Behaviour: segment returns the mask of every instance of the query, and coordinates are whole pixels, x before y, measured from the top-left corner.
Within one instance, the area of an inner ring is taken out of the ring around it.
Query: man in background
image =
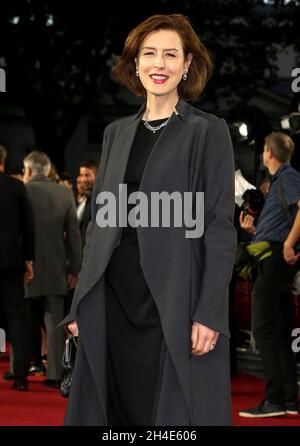
[[[94,185],[96,179],[97,171],[99,164],[97,161],[90,160],[81,162],[79,169],[79,177],[81,181],[83,192],[86,196],[85,204],[80,207],[79,217],[82,248],[84,247],[87,227],[91,219],[91,200],[92,192]]]
[[[24,280],[28,285],[33,278],[34,242],[34,221],[31,207],[25,187],[22,182],[9,176],[4,173],[6,154],[4,147],[0,145],[0,199],[1,207],[0,230],[0,306],[6,318],[9,338],[11,342],[13,352],[12,377],[14,381],[13,387],[17,390],[28,390],[27,376],[29,371],[30,357],[29,317],[24,296]]]
[[[33,150],[24,160],[24,181],[27,185],[27,190],[33,209],[36,231],[35,266],[35,278],[27,285],[26,297],[30,299],[31,312],[36,328],[35,332],[41,331],[39,322],[42,316],[45,325],[46,333],[48,364],[47,372],[48,378],[43,383],[47,386],[56,388],[60,385],[61,373],[61,364],[64,348],[64,332],[62,327],[56,328],[64,316],[64,299],[68,294],[68,290],[75,288],[81,262],[81,244],[74,197],[72,190],[62,186],[50,180],[48,176],[51,166],[51,162],[45,153]]]
[[[258,263],[256,275],[253,286],[253,334],[261,356],[265,382],[265,399],[257,407],[240,411],[239,415],[243,417],[256,418],[281,416],[287,413],[297,415],[299,410],[296,364],[295,355],[291,348],[291,333],[292,329],[291,316],[291,295],[290,288],[294,277],[299,267],[299,259],[300,255],[297,250],[300,239],[300,173],[289,165],[294,148],[293,140],[286,134],[279,132],[273,132],[265,138],[263,157],[264,164],[271,176],[271,183],[265,203],[256,224],[253,216],[241,213],[240,220],[241,227],[253,236],[253,242],[265,241],[269,243],[271,250],[271,256],[262,260]]]

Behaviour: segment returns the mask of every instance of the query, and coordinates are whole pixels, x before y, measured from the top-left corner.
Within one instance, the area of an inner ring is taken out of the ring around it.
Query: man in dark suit
[[[76,213],[74,196],[71,189],[53,182],[47,176],[51,167],[51,163],[45,152],[33,151],[24,159],[24,180],[27,184],[27,190],[33,209],[36,231],[35,268],[35,276],[33,281],[27,285],[26,297],[30,298],[31,308],[33,312],[33,321],[43,317],[46,333],[48,363],[47,374],[48,378],[44,382],[45,386],[58,387],[61,375],[61,364],[64,347],[64,330],[56,327],[62,319],[64,310],[64,299],[68,294],[68,290],[75,287],[81,263],[81,249],[79,229]]]
[[[10,177],[4,173],[6,154],[4,147],[0,146],[0,197],[1,207],[0,230],[0,305],[4,312],[6,320],[13,351],[14,388],[18,390],[27,390],[28,386],[27,377],[29,368],[30,352],[30,342],[28,334],[29,321],[24,296],[24,279],[28,284],[33,278],[33,269],[32,264],[34,257],[34,224],[32,211],[25,187],[21,181]]]

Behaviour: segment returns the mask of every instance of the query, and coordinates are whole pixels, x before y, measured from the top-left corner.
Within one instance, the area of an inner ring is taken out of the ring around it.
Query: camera
[[[250,215],[255,218],[259,215],[263,207],[265,201],[263,193],[258,189],[247,189],[242,196],[243,202],[242,206],[241,207],[241,211],[246,215]]]

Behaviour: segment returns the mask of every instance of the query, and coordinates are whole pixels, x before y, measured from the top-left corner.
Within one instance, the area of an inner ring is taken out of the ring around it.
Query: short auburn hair
[[[178,86],[178,93],[180,97],[187,100],[196,99],[203,91],[211,74],[213,66],[212,60],[205,47],[200,40],[193,29],[189,18],[180,14],[171,14],[169,15],[154,15],[146,19],[130,32],[126,40],[122,54],[112,72],[113,77],[120,83],[125,86],[137,96],[145,95],[145,89],[135,74],[136,68],[134,59],[138,56],[140,45],[148,34],[154,31],[165,30],[172,30],[177,32],[181,39],[185,59],[190,52],[193,56],[189,69],[188,76],[186,81],[181,80]]]

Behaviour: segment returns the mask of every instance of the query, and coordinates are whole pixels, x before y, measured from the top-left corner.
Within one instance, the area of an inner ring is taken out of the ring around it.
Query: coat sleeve
[[[77,319],[78,301],[78,296],[76,292],[79,283],[88,259],[90,248],[92,241],[92,235],[97,211],[96,206],[96,197],[100,190],[102,186],[110,150],[109,139],[108,135],[110,126],[108,126],[104,132],[101,157],[100,162],[95,182],[91,199],[91,219],[87,227],[85,243],[83,252],[83,256],[80,274],[79,275],[79,281],[75,290],[70,311],[66,318],[62,321],[59,325],[67,324]]]
[[[218,119],[216,123],[209,128],[202,161],[203,167],[204,212],[204,233],[202,239],[200,239],[203,267],[200,284],[200,291],[192,317],[193,321],[197,321],[229,337],[228,320],[228,287],[231,279],[236,248],[236,232],[233,224],[234,206],[234,173],[233,152],[231,140],[227,126],[223,119]]]

